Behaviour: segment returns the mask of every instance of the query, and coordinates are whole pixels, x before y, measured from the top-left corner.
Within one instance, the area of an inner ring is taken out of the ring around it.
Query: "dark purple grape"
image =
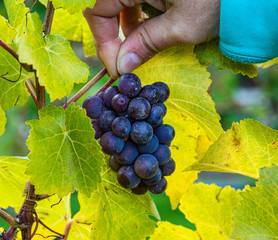
[[[146,184],[141,181],[141,183],[136,187],[130,190],[132,191],[132,192],[138,195],[142,195],[146,193],[148,190],[148,188]]]
[[[171,157],[171,152],[169,147],[165,145],[159,144],[158,148],[157,149],[153,154],[156,158],[159,163],[160,166],[164,165],[170,161]]]
[[[86,111],[87,116],[93,119],[97,119],[100,115],[105,109],[105,107],[104,103],[101,98],[100,98],[96,96],[91,96],[87,98],[86,98],[83,103],[82,106]]]
[[[129,116],[130,116],[137,120],[142,120],[148,117],[149,113],[151,109],[151,105],[150,104],[145,98],[138,97],[133,99],[132,99],[129,104],[128,108],[128,112]]]
[[[122,94],[118,93],[120,94],[115,95],[112,99],[112,102],[111,102],[113,109],[117,112],[123,112],[127,111],[128,106],[130,99],[126,96]]]
[[[138,186],[140,184],[141,180],[136,174],[132,165],[128,165],[130,166],[122,166],[118,171],[118,176],[117,176],[119,184],[126,188],[134,188]]]
[[[166,164],[160,167],[161,171],[163,176],[170,176],[175,170],[175,163],[172,158],[171,158],[169,162]]]
[[[170,94],[170,92],[169,88],[165,83],[161,82],[156,82],[151,85],[153,85],[158,88],[160,95],[159,101],[164,102],[167,100]]]
[[[150,102],[150,104],[154,104],[154,103],[158,102],[158,101],[160,98],[160,93],[158,88],[153,85],[147,85],[145,86],[141,89],[141,90],[139,94],[139,97],[143,97],[144,98]]]
[[[103,91],[96,94],[96,96],[100,97],[103,101],[104,92]]]
[[[122,165],[117,161],[117,156],[115,155],[111,155],[113,156],[110,156],[109,160],[109,164],[112,170],[114,170],[116,172],[119,170]]]
[[[151,192],[154,194],[159,194],[163,193],[166,189],[167,187],[167,183],[166,179],[162,177],[158,183],[154,185],[148,186],[148,188],[150,191]]]
[[[116,118],[116,113],[114,111],[110,110],[107,110],[105,111],[100,115],[98,119],[98,123],[101,129],[105,130],[103,131],[107,131],[111,130],[113,120]]]
[[[120,153],[123,149],[125,144],[124,138],[121,138],[117,136],[111,131],[107,132],[105,132],[102,136],[100,140],[100,144],[102,148],[103,152],[104,152],[110,155],[116,154]]]
[[[150,186],[148,185],[153,185],[158,183],[160,180],[162,176],[162,172],[161,171],[159,167],[156,173],[152,178],[148,179],[144,179],[143,181],[146,185]]]
[[[139,144],[146,144],[150,141],[153,136],[153,130],[152,126],[148,123],[144,121],[140,122],[135,122],[133,123],[131,128],[130,137],[134,143]]]
[[[135,160],[134,164],[134,168],[137,175],[141,178],[145,179],[149,179],[153,177],[156,173],[159,165],[157,160],[153,155],[149,154],[142,154]]]
[[[131,128],[131,124],[129,120],[127,118],[123,117],[118,117],[114,119],[112,123],[112,130],[116,136],[123,137],[128,136],[128,135],[130,132]]]
[[[129,118],[128,111],[124,111],[126,112],[117,112],[117,114],[120,118],[121,117]]]
[[[146,144],[142,145],[138,145],[138,149],[140,153],[152,153],[156,151],[158,147],[159,143],[159,142],[156,136],[154,134],[150,141]]]
[[[136,97],[139,93],[141,89],[141,82],[139,78],[134,74],[132,73],[128,73],[123,75],[119,78],[118,87],[119,91],[123,94],[130,98]]]
[[[117,156],[117,161],[122,164],[125,165],[129,165],[133,163],[138,156],[139,154],[139,152],[136,145],[132,142],[130,141],[126,141],[125,145],[123,149]]]
[[[162,123],[163,118],[164,114],[163,110],[161,106],[152,106],[149,114],[147,118],[146,119],[147,122],[149,123],[153,126],[157,126]]]
[[[113,86],[109,87],[109,88],[105,90],[103,97],[103,100],[105,104],[108,108],[112,108],[112,101],[113,97],[119,93],[118,87],[116,86]]]
[[[171,142],[174,138],[175,134],[174,128],[171,126],[167,124],[164,124],[156,128],[154,132],[158,139],[161,144],[167,143]]]
[[[154,104],[151,106],[158,106],[162,107],[164,113],[164,117],[166,115],[167,111],[167,109],[164,103],[160,102]]]
[[[97,120],[91,120],[91,124],[92,124],[94,131],[95,129],[95,134],[94,138],[97,139],[98,139],[102,136],[103,132],[103,131],[100,127]]]

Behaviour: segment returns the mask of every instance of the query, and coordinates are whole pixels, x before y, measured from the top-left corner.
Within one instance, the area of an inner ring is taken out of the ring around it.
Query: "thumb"
[[[174,22],[169,15],[167,11],[166,13],[146,21],[130,33],[123,43],[122,43],[118,53],[117,60],[117,68],[118,72],[122,75],[131,72],[136,68],[148,60],[152,57],[157,53],[171,46],[175,45],[179,43],[179,39],[177,26],[174,26]]]

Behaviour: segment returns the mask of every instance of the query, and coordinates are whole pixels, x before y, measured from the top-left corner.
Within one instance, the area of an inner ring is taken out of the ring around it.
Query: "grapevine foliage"
[[[88,7],[93,7],[95,1],[84,0],[80,1],[53,0],[54,16],[50,34],[43,34],[43,24],[37,13],[30,13],[23,0],[3,0],[9,18],[0,17],[0,90],[0,135],[4,134],[6,122],[5,112],[16,104],[21,106],[27,104],[31,91],[26,89],[26,85],[36,84],[33,91],[44,86],[52,102],[38,111],[39,118],[26,123],[31,129],[26,143],[30,151],[29,156],[0,156],[0,208],[13,207],[18,214],[24,200],[22,194],[29,196],[28,180],[35,186],[35,199],[47,195],[47,199],[36,201],[35,210],[39,220],[57,233],[64,234],[65,228],[70,230],[67,234],[68,239],[144,239],[149,236],[151,240],[162,239],[255,239],[277,239],[278,217],[277,167],[278,163],[278,131],[270,128],[254,120],[248,119],[235,124],[226,132],[222,129],[219,116],[208,90],[211,84],[210,75],[206,68],[210,63],[220,70],[226,69],[253,77],[257,75],[258,70],[254,65],[237,63],[223,56],[217,45],[218,39],[195,46],[182,46],[170,48],[158,54],[135,71],[144,85],[159,81],[164,82],[169,86],[171,94],[166,103],[167,109],[165,120],[175,128],[176,136],[171,145],[172,158],[176,161],[176,171],[170,176],[166,177],[168,184],[166,194],[170,199],[172,209],[179,208],[189,221],[195,224],[196,229],[192,230],[161,220],[155,205],[149,194],[136,195],[118,183],[116,173],[109,168],[108,157],[102,152],[89,119],[83,109],[75,103],[61,107],[54,106],[53,101],[70,96],[75,84],[88,81],[89,67],[77,57],[72,49],[69,41],[82,41],[85,54],[91,57],[95,52],[89,27],[82,15],[82,10]],[[196,182],[200,171],[232,172],[248,176],[258,180],[255,187],[246,186],[242,191],[237,191],[229,186],[221,187]],[[76,215],[71,214],[70,194],[77,190],[80,209]],[[34,239],[41,239],[52,234],[40,223]],[[277,60],[259,66],[268,67]],[[47,5],[47,1],[41,0],[43,4]],[[58,205],[52,206],[62,198]],[[20,233],[16,238],[21,239]]]

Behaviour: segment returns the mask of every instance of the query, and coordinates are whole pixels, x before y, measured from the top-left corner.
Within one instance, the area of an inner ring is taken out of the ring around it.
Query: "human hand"
[[[98,55],[112,78],[118,78],[118,76],[132,71],[157,53],[171,46],[182,44],[197,44],[201,42],[207,41],[217,36],[219,29],[219,22],[220,0],[128,0],[97,0],[93,9],[88,8],[82,12],[87,20],[93,34],[94,40]],[[164,12],[162,15],[143,21],[140,5],[143,1]],[[127,39],[122,42],[119,36],[119,23]]]

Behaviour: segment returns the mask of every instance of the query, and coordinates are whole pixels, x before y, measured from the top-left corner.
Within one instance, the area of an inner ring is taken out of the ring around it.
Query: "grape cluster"
[[[175,169],[175,163],[171,157],[171,152],[169,147],[175,135],[173,127],[167,124],[163,124],[163,118],[166,114],[167,110],[163,102],[167,100],[170,92],[168,86],[162,82],[156,82],[151,85],[141,86],[141,81],[135,74],[129,73],[120,77],[118,85],[109,87],[105,92],[101,92],[94,96],[88,97],[83,103],[82,107],[86,109],[87,116],[91,118],[92,125],[95,131],[95,139],[100,139],[100,145],[105,153],[111,155],[109,161],[110,166],[114,171],[118,172],[118,181],[123,187],[131,189],[134,194],[145,194],[148,190],[156,195],[164,192],[167,186],[167,182],[164,176],[168,176],[172,174]]]

